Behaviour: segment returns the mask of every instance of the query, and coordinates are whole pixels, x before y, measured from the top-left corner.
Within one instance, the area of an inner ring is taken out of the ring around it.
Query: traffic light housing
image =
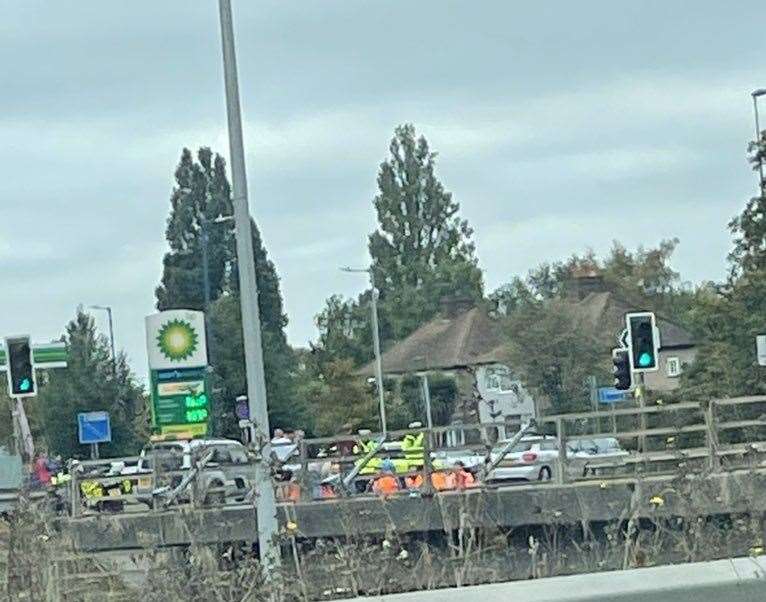
[[[613,370],[614,378],[614,387],[618,390],[630,390],[632,387],[632,374],[630,364],[629,349],[617,348],[612,351]]]
[[[626,318],[628,333],[628,341],[630,353],[630,366],[633,372],[647,372],[659,370],[659,335],[654,314],[650,312],[627,313]]]
[[[37,390],[31,344],[28,336],[23,337],[7,338],[5,342],[6,346],[7,369],[10,395],[14,397],[25,397],[37,395]]]

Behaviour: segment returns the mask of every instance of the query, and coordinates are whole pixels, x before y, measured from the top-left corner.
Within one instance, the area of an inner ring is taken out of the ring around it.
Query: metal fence
[[[530,435],[556,450],[540,458],[515,459],[510,465],[546,469],[550,482],[560,485],[678,473],[708,473],[766,466],[766,395],[698,403],[690,402],[548,416],[538,419]],[[436,477],[456,471],[453,464],[460,460],[476,477],[478,487],[505,487],[509,481],[495,478],[487,466],[507,439],[522,428],[518,421],[501,423],[460,425],[389,432],[387,438],[375,434],[338,436],[300,440],[291,456],[275,465],[274,484],[279,502],[287,503],[331,500],[346,496],[371,495],[370,486],[379,475],[379,460],[398,457],[400,469],[394,475],[401,485],[395,495],[430,495],[442,489],[460,489],[459,485],[445,486]],[[91,512],[120,512],[153,509],[158,510],[180,504],[203,506],[251,502],[255,495],[253,463],[214,463],[203,453],[184,469],[153,460],[150,470],[114,472],[114,466],[135,466],[139,458],[122,458],[71,463],[68,504],[72,517]],[[406,437],[423,433],[417,460],[395,445]],[[595,441],[620,442],[611,453],[587,453],[588,444]],[[534,482],[544,487],[550,483]]]

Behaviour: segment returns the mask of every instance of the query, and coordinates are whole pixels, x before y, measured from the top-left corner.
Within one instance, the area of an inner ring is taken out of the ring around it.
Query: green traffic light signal
[[[627,313],[628,341],[630,352],[630,364],[633,371],[647,372],[657,370],[659,366],[657,357],[659,349],[659,335],[656,325],[655,315],[651,312]]]
[[[646,352],[642,352],[639,356],[638,362],[640,367],[648,367],[653,364],[653,360],[651,355]]]
[[[27,397],[36,395],[36,385],[34,377],[34,364],[29,336],[7,338],[5,341],[7,368],[9,375],[10,395]]]

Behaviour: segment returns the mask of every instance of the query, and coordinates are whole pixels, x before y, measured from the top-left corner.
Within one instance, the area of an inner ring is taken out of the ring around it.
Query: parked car
[[[486,482],[521,481],[548,481],[553,478],[559,453],[558,448],[558,443],[555,437],[539,435],[529,435],[522,438],[487,476]],[[499,440],[490,453],[490,461],[495,461],[508,443],[510,439]]]
[[[201,491],[216,490],[209,494],[208,501],[221,502],[231,497],[238,501],[243,501],[253,483],[253,476],[248,452],[245,446],[239,441],[227,439],[194,439],[159,442],[149,445],[142,450],[136,467],[127,467],[123,473],[127,476],[134,476],[135,493],[149,503],[155,495],[166,493],[180,484],[186,472],[192,469],[196,461],[212,450],[213,456],[198,477],[197,483]],[[191,487],[180,496],[181,501],[190,499]]]
[[[435,469],[447,469],[455,466],[456,462],[461,462],[467,470],[474,471],[484,465],[485,457],[482,455],[470,450],[439,450],[431,453],[432,464]]]
[[[619,462],[630,455],[628,451],[624,450],[621,446],[618,439],[613,437],[598,437],[589,439],[579,439],[567,442],[568,464],[572,475],[585,476],[596,471],[600,465],[612,465]]]

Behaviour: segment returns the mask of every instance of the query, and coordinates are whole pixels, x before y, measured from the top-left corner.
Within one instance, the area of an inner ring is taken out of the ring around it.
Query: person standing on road
[[[454,488],[460,490],[477,487],[476,477],[471,472],[466,469],[465,464],[461,461],[457,461],[454,466],[453,472],[454,484]]]
[[[393,463],[390,459],[387,459],[382,462],[380,474],[375,480],[372,488],[373,492],[379,495],[388,496],[400,490],[398,479],[394,474],[395,470]]]
[[[42,486],[48,486],[51,482],[51,475],[47,455],[45,452],[40,452],[34,464],[33,470],[37,482]]]

